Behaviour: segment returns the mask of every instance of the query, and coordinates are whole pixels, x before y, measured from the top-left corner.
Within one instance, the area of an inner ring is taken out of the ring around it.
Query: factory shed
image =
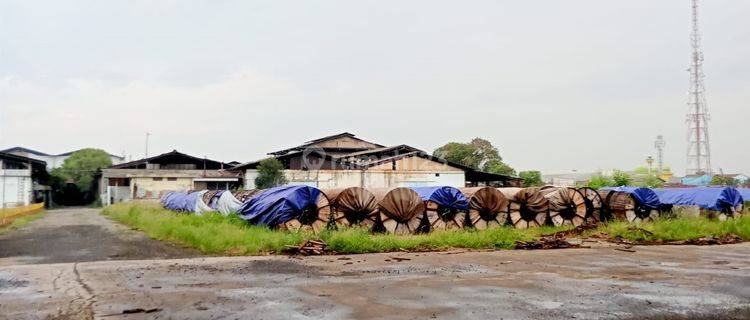
[[[232,165],[218,161],[191,156],[175,150],[164,154],[111,166],[101,170],[100,192],[102,201],[105,205],[133,199],[158,199],[164,191],[210,190],[226,190],[235,189],[241,186],[242,180],[241,173],[228,170]]]
[[[417,148],[403,144],[390,147],[360,139],[348,132],[343,133],[312,140],[295,147],[269,153],[284,165],[284,173],[289,184],[299,184],[325,189],[345,188],[349,187],[380,188],[437,186],[465,187],[467,183],[472,186],[477,185],[509,186],[520,184],[521,179],[481,172],[465,166],[432,156]],[[232,170],[244,172],[246,188],[254,188],[254,181],[258,174],[257,168],[260,163],[260,159],[233,167]]]

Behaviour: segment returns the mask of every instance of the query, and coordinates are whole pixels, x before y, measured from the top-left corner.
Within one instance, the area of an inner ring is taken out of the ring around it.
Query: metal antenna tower
[[[657,151],[657,159],[658,173],[662,173],[663,171],[663,152],[665,145],[666,145],[662,135],[657,135],[655,143],[655,147]]]
[[[692,32],[691,36],[692,56],[691,64],[689,69],[690,75],[690,88],[688,102],[689,109],[687,117],[688,131],[687,168],[687,174],[711,174],[711,162],[708,123],[710,119],[706,103],[704,82],[703,63],[703,53],[701,47],[701,36],[699,31],[698,16],[698,0],[691,0],[692,6]]]

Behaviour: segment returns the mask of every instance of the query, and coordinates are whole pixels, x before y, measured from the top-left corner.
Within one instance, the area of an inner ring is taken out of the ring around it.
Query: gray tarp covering
[[[236,213],[242,204],[239,200],[237,200],[231,192],[223,192],[214,205],[217,211],[224,215],[228,215],[232,213]]]
[[[195,209],[192,211],[197,215],[201,215],[206,212],[213,212],[214,210],[210,207],[203,201],[203,197],[208,191],[209,190],[198,191],[198,197],[195,202]]]

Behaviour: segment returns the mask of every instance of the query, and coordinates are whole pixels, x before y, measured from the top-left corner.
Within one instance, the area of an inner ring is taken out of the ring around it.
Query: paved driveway
[[[22,228],[0,235],[0,266],[24,264],[38,264],[111,260],[156,259],[194,257],[201,255],[195,250],[182,248],[151,239],[140,232],[134,231],[99,214],[100,209],[86,208],[69,208],[47,211],[45,216],[26,225]]]

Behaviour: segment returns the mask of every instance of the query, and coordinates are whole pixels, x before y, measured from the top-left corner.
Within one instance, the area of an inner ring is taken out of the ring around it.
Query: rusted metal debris
[[[667,241],[661,240],[633,241],[620,236],[612,237],[608,240],[618,244],[631,245],[711,245],[734,244],[743,242],[742,238],[734,234],[727,234],[719,237],[708,236],[696,239],[680,240]],[[650,231],[641,229],[641,231],[649,235],[653,234]]]
[[[516,241],[516,249],[528,250],[541,249],[553,249],[576,248],[586,248],[589,246],[583,246],[578,243],[572,243],[564,239],[566,238],[581,235],[586,231],[595,229],[597,224],[584,224],[569,230],[557,232],[552,234],[542,235],[539,240],[529,242],[521,241]]]
[[[516,249],[524,250],[547,249],[554,249],[575,248],[579,248],[583,247],[579,244],[572,244],[564,239],[556,238],[540,238],[540,240],[528,242],[520,241],[516,241]]]
[[[720,237],[707,237],[682,241],[675,241],[668,244],[675,244],[698,245],[711,245],[730,244],[739,243],[743,242],[742,238],[734,234],[727,234]]]
[[[283,251],[283,253],[291,255],[301,255],[305,256],[316,255],[322,255],[326,253],[327,246],[325,242],[318,240],[307,240],[302,244],[298,246],[287,246]]]

